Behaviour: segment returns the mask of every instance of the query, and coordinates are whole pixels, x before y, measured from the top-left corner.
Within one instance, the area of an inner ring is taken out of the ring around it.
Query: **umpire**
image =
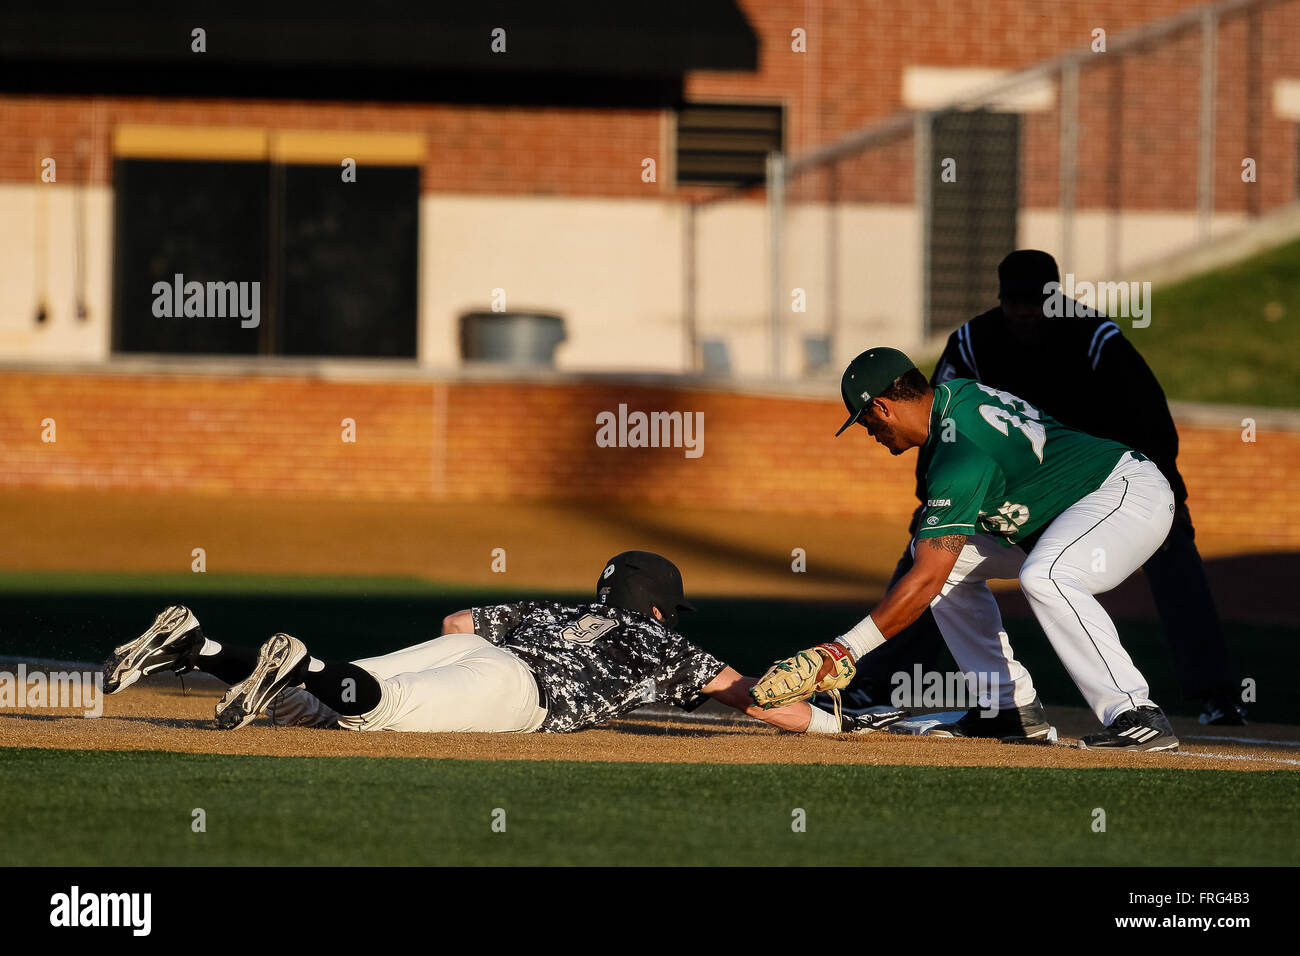
[[[1128,445],[1149,457],[1167,478],[1175,494],[1176,512],[1170,535],[1144,566],[1184,697],[1203,703],[1201,722],[1222,725],[1245,724],[1218,614],[1195,542],[1184,482],[1177,468],[1178,436],[1164,393],[1149,367],[1113,321],[1076,303],[1073,318],[1048,318],[1046,286],[1061,281],[1054,257],[1039,250],[1018,250],[1008,255],[998,266],[1000,306],[975,317],[951,333],[930,385],[957,377],[974,379],[1024,399],[1069,427]],[[859,662],[859,675],[846,695],[846,705],[860,707],[889,698],[893,673],[910,671],[917,662],[926,670],[936,670],[944,642],[928,609],[912,626]],[[890,586],[912,566],[905,550]],[[925,498],[918,472],[918,498]]]

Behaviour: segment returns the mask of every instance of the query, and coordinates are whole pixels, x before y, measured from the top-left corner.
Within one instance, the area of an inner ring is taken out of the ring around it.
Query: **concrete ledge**
[[[1268,212],[1249,222],[1247,226],[1228,235],[1156,260],[1123,270],[1126,275],[1150,282],[1156,287],[1172,284],[1194,276],[1219,270],[1268,251],[1277,246],[1300,238],[1300,200]]]
[[[1300,432],[1300,410],[1240,405],[1220,405],[1184,402],[1170,402],[1171,411],[1177,424],[1207,427],[1220,427],[1239,431],[1242,427],[1242,419],[1252,418],[1258,427]]]
[[[107,362],[36,363],[0,362],[0,374],[98,375],[108,377],[151,375],[191,378],[202,375],[223,378],[303,379],[345,383],[441,384],[486,383],[558,385],[592,384],[701,391],[712,393],[839,402],[838,376],[787,382],[753,379],[724,379],[702,376],[643,373],[592,372],[520,368],[496,365],[426,368],[404,360],[366,360],[276,359],[261,362],[244,358],[152,356],[132,356]],[[1300,432],[1300,409],[1171,401],[1170,408],[1179,424],[1240,429],[1243,418],[1253,418],[1258,426]]]
[[[391,359],[251,359],[243,357],[139,355],[113,358],[107,362],[39,362],[0,361],[0,376],[9,373],[30,375],[171,376],[186,378],[205,376],[225,378],[299,379],[373,384],[396,383],[535,383],[547,385],[594,384],[681,389],[719,393],[839,401],[839,371],[824,377],[780,382],[759,378],[725,378],[667,373],[565,370],[489,364],[442,367],[420,366],[413,360]]]

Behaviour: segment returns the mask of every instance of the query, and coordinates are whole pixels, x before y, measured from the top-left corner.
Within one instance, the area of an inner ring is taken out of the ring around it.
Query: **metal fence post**
[[[768,154],[766,166],[769,233],[770,325],[770,374],[773,380],[779,380],[782,376],[781,351],[786,300],[783,290],[783,268],[785,184],[785,160],[781,152],[773,151]]]
[[[1058,204],[1058,224],[1059,230],[1058,249],[1061,262],[1067,271],[1072,268],[1073,254],[1075,194],[1077,170],[1079,65],[1077,60],[1071,59],[1063,65],[1061,76],[1060,107],[1060,154]]]
[[[839,169],[837,164],[831,162],[827,167],[827,245],[826,296],[827,300],[826,323],[827,348],[831,363],[834,364],[839,336],[840,312],[840,252],[838,215],[839,193]]]
[[[1215,97],[1217,88],[1217,12],[1211,4],[1202,9],[1201,75],[1200,80],[1200,140],[1198,164],[1198,217],[1197,226],[1198,238],[1203,241],[1210,237],[1214,204]]]
[[[684,216],[683,259],[684,276],[683,287],[683,313],[684,367],[687,372],[698,372],[698,336],[697,241],[697,203],[689,200],[685,203]]]
[[[932,178],[930,164],[932,114],[926,111],[918,111],[914,116],[914,187],[918,221],[920,289],[919,299],[922,340],[930,335],[930,245],[928,232],[932,213]]]

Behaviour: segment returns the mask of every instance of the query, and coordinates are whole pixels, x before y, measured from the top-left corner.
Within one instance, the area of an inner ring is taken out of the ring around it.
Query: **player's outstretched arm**
[[[751,690],[757,682],[755,678],[745,676],[730,667],[725,667],[702,691],[727,705],[788,732],[820,734],[863,733],[886,729],[889,725],[910,715],[906,710],[899,710],[854,716],[845,714],[838,716],[802,701],[779,707],[765,708],[757,705],[752,698]]]
[[[771,709],[806,700],[816,693],[839,690],[847,686],[856,674],[856,661],[916,620],[933,599],[940,593],[966,542],[965,534],[917,540],[914,567],[896,582],[876,609],[837,641],[821,644],[774,664],[751,688],[750,695],[757,705]]]
[[[755,678],[747,677],[727,665],[702,689],[704,693],[725,704],[784,730],[803,733],[809,731],[813,708],[806,702],[800,702],[781,707],[765,709],[756,704],[750,694],[750,690],[757,682]]]
[[[838,639],[838,644],[848,649],[855,662],[913,623],[941,592],[967,541],[967,535],[956,534],[917,539],[913,567],[899,579],[870,614]]]
[[[873,611],[870,616],[884,639],[893,637],[919,618],[935,597],[939,595],[967,541],[967,535],[956,534],[937,537],[917,538],[913,567],[899,579]]]

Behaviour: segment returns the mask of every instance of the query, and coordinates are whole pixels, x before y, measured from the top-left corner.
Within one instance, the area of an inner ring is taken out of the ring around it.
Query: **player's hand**
[[[850,683],[856,674],[856,669],[850,653],[840,644],[832,642],[818,645],[772,665],[749,691],[757,706],[768,709],[809,699],[816,693],[842,689]]]

